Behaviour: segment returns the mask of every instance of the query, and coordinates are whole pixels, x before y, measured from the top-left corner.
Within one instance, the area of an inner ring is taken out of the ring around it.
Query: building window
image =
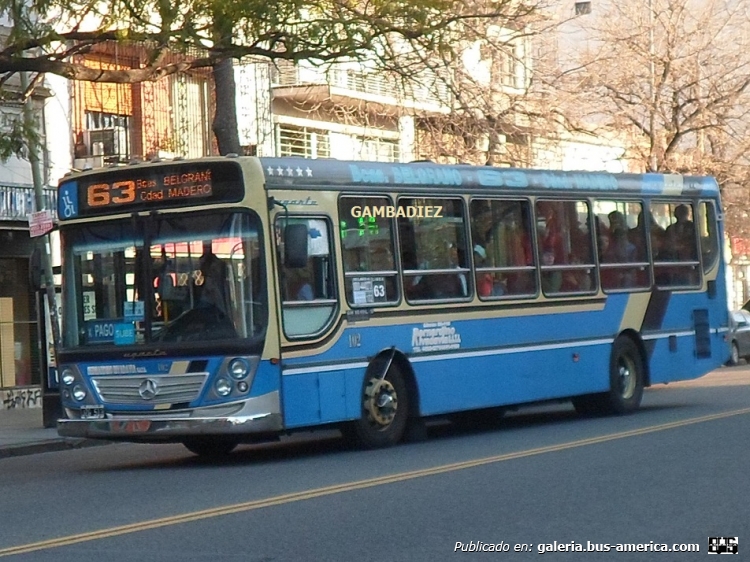
[[[101,112],[87,111],[85,115],[86,121],[86,129],[83,133],[82,141],[85,146],[86,155],[104,155],[104,161],[109,163],[128,160],[130,153],[130,116]]]
[[[329,136],[328,131],[316,130],[305,127],[297,127],[286,125],[280,125],[278,128],[278,145],[277,151],[279,156],[299,156],[309,158],[326,158],[330,157],[330,147]]]
[[[399,147],[398,142],[379,138],[365,137],[357,137],[355,140],[355,154],[359,159],[368,161],[395,162],[399,162]]]
[[[575,2],[575,16],[590,14],[591,12],[591,2]]]

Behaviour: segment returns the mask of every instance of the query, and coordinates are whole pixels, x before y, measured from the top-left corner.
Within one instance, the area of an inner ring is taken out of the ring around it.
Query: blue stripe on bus
[[[359,400],[367,359],[393,346],[406,354],[416,377],[420,400],[420,414],[430,415],[465,409],[550,399],[606,390],[609,384],[608,366],[612,343],[617,334],[628,300],[628,294],[612,294],[601,311],[582,311],[490,319],[452,320],[442,327],[456,328],[451,335],[460,334],[459,347],[427,354],[412,352],[414,330],[420,330],[424,323],[389,326],[369,326],[359,323],[345,331],[360,332],[362,348],[350,349],[345,332],[327,351],[317,355],[285,359],[282,379],[285,419],[288,427],[342,421],[336,415],[359,417]],[[722,335],[714,329],[711,344],[714,356],[708,359],[694,358],[695,334],[692,325],[692,309],[709,307],[707,294],[696,292],[671,294],[669,307],[655,306],[658,312],[647,313],[643,328],[644,344],[658,351],[649,361],[652,382],[694,378],[713,368],[725,346]],[[675,337],[676,349],[669,351],[669,336]]]

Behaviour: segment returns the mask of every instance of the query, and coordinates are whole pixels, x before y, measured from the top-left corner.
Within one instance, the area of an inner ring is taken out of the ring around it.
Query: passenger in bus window
[[[562,283],[561,290],[565,292],[587,292],[591,290],[592,286],[592,281],[590,273],[590,269],[576,267],[576,268],[564,271],[562,275]],[[568,264],[574,265],[581,265],[585,263],[577,254],[571,253],[568,260]]]
[[[449,268],[457,269],[461,267],[458,251],[458,247],[456,243],[449,243],[448,247],[449,251]],[[468,284],[466,276],[464,273],[458,273],[456,277],[457,277],[459,284],[460,292],[458,296],[468,296]],[[456,296],[455,294],[450,296]]]
[[[609,259],[604,260],[612,263],[632,263],[636,261],[636,246],[628,239],[628,231],[623,227],[618,227],[611,231],[610,241],[608,247]]]
[[[476,274],[476,282],[477,292],[480,297],[485,297],[493,295],[493,279],[491,274],[486,271],[478,271]],[[475,268],[479,268],[486,267],[486,250],[481,245],[477,244],[474,247],[474,260]]]
[[[215,255],[211,249],[210,243],[204,245],[204,252],[200,259],[199,267],[203,280],[200,291],[199,301],[198,299],[199,306],[214,306],[225,315],[227,311],[226,289],[228,269],[227,265],[219,258]]]
[[[627,229],[627,224],[626,219],[623,213],[619,211],[615,210],[608,214],[610,232],[611,232],[619,228]]]
[[[565,254],[561,229],[556,210],[551,202],[544,202],[538,204],[544,217],[544,226],[540,233],[540,244],[543,252],[552,252],[555,263],[562,264],[565,260]]]
[[[636,260],[642,262],[647,260],[646,249],[647,248],[646,241],[645,218],[645,211],[641,210],[637,218],[637,223],[635,227],[628,230],[628,237],[630,241],[636,247]]]
[[[476,212],[472,218],[471,223],[471,228],[472,240],[475,244],[479,244],[486,248],[492,236],[493,222],[492,212],[490,208],[484,206],[479,207],[480,202],[476,202],[476,204],[472,204],[472,211],[476,207]]]
[[[692,261],[697,259],[695,244],[695,228],[694,224],[689,218],[690,214],[690,210],[688,206],[684,204],[679,204],[674,211],[675,222],[666,229],[667,243],[674,249],[675,255],[675,259],[681,261]]]
[[[563,281],[561,271],[557,270],[548,271],[542,271],[542,288],[545,293],[557,293],[561,291]],[[545,251],[542,255],[542,266],[550,266],[555,264],[555,254],[551,251]]]
[[[287,269],[286,273],[287,295],[287,300],[308,301],[314,300],[314,291],[307,272],[305,268]]]

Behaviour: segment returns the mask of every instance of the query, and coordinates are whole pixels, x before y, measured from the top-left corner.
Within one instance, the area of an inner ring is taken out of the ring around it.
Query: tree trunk
[[[242,154],[242,149],[240,144],[236,108],[236,86],[234,75],[232,59],[224,59],[213,66],[213,73],[215,88],[215,111],[212,129],[217,141],[220,155],[226,155],[231,153]]]

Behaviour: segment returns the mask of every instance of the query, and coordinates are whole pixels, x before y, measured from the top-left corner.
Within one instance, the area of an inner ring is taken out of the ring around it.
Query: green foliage
[[[4,72],[22,70],[50,72],[76,79],[109,81],[115,78],[86,75],[68,55],[87,52],[98,43],[111,40],[137,42],[151,50],[146,65],[157,67],[163,49],[190,54],[205,53],[193,66],[210,66],[219,59],[251,55],[271,59],[326,61],[344,58],[353,59],[371,58],[391,59],[396,52],[394,44],[408,44],[413,51],[442,54],[453,47],[456,21],[468,25],[481,20],[513,21],[528,15],[530,3],[512,0],[280,0],[273,2],[266,0],[158,0],[31,0],[19,8],[21,0],[0,0],[0,9],[16,21],[4,48],[0,47],[0,79]],[[133,73],[131,81],[157,79],[164,74]],[[93,30],[90,21],[100,21]],[[55,14],[41,18],[33,14]]]
[[[35,146],[39,146],[40,139],[35,123],[28,127],[24,122],[21,112],[13,119],[6,117],[0,135],[0,162],[4,163],[12,157],[27,159],[28,155],[28,145],[33,142]]]

